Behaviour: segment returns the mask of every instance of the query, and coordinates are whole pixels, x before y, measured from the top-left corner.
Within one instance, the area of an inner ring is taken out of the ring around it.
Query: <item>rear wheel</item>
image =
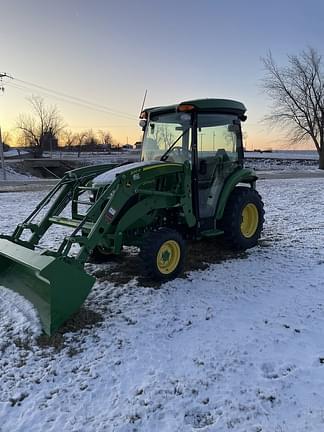
[[[146,234],[141,247],[140,256],[142,260],[145,273],[150,277],[156,280],[164,281],[172,279],[178,276],[183,269],[185,256],[186,245],[184,239],[176,230],[166,228],[162,228],[156,231],[152,231]]]
[[[246,187],[236,187],[231,194],[227,203],[221,223],[226,241],[233,249],[240,250],[244,250],[255,246],[260,236],[263,227],[264,219],[264,212],[262,199],[256,190]]]

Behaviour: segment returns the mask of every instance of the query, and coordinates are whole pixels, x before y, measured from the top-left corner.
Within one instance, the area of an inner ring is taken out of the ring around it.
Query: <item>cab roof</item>
[[[192,105],[196,111],[201,112],[214,112],[228,114],[233,114],[237,115],[241,120],[245,120],[247,118],[245,116],[246,108],[243,103],[234,100],[226,99],[207,98],[205,99],[187,100],[174,105],[154,107],[149,108],[144,110],[146,112],[152,114],[158,114],[166,112],[177,112],[180,105]]]

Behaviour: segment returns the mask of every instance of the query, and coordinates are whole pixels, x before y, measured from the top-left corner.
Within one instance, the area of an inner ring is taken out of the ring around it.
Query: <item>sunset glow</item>
[[[244,126],[248,148],[287,148],[288,142],[283,139],[284,134],[267,128],[260,122],[269,109],[269,102],[261,91],[260,84],[263,74],[260,58],[270,50],[279,61],[284,61],[287,53],[297,53],[309,45],[320,50],[319,41],[323,40],[321,18],[324,7],[321,1],[313,1],[318,13],[314,14],[306,1],[297,5],[291,0],[284,2],[275,1],[270,3],[252,0],[247,4],[242,2],[206,1],[202,3],[182,0],[176,3],[168,0],[154,4],[146,0],[135,2],[124,0],[118,2],[98,0],[91,3],[81,0],[46,2],[39,0],[28,2],[14,1],[3,4],[1,32],[2,50],[0,71],[4,71],[19,80],[4,80],[5,92],[0,99],[0,122],[2,129],[14,135],[17,115],[31,111],[26,98],[34,93],[43,96],[46,104],[56,104],[67,126],[76,132],[86,129],[109,130],[117,143],[133,143],[142,137],[137,121],[145,90],[148,89],[146,106],[167,105],[189,99],[209,97],[230,98],[242,101],[248,108],[248,120]],[[303,25],[311,15],[312,26]],[[21,81],[35,84],[39,87],[26,84]],[[73,98],[64,98],[61,93]],[[77,100],[88,101],[88,105]],[[52,92],[42,91],[49,88]]]

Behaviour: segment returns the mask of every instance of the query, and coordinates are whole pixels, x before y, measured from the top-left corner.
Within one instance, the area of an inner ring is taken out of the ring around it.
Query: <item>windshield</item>
[[[170,114],[151,115],[144,134],[142,150],[142,161],[163,160],[182,163],[186,160],[190,160],[191,158],[190,150],[191,136],[191,115],[187,113],[168,113]]]

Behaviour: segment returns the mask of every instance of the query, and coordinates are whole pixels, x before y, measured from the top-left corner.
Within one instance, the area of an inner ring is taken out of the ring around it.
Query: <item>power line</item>
[[[20,79],[15,77],[14,80],[26,85],[30,86],[35,87],[48,93],[52,93],[65,98],[71,99],[80,103],[86,104],[89,105],[103,109],[110,113],[115,115],[126,116],[132,119],[136,120],[138,118],[137,117],[131,114],[121,111],[116,110],[106,106],[97,103],[91,102],[85,99],[77,97],[43,86],[28,81],[22,80]]]
[[[138,118],[134,116],[125,112],[114,110],[108,107],[90,101],[48,88],[40,85],[16,78],[14,78],[5,73],[0,74],[0,85],[3,78],[9,78],[13,80],[5,84],[22,92],[35,93],[33,92],[43,94],[52,98],[72,104],[94,111],[100,112],[111,115],[123,118],[129,121],[129,125],[119,125],[109,126],[110,128],[121,127],[129,127],[130,123],[134,124],[135,120]]]
[[[78,102],[63,98],[64,97],[53,95],[55,94],[49,94],[45,91],[40,90],[36,90],[36,94],[43,94],[50,97],[58,100],[85,108],[93,111],[100,112],[111,115],[119,117],[134,122],[136,117],[132,118],[128,116],[116,113],[114,113],[103,108],[97,108],[93,106],[86,103],[84,103]],[[35,90],[30,88],[26,86],[18,85],[10,82],[5,84],[11,87],[15,88],[24,92],[31,93],[35,93]]]
[[[4,85],[2,84],[3,82],[3,78],[7,77],[11,78],[13,78],[6,73],[4,72],[1,73],[0,71],[0,91],[3,93],[5,89]]]
[[[1,126],[0,128],[0,151],[1,165],[3,173],[3,180],[6,180],[6,173],[4,159],[4,145],[2,139],[1,130]],[[5,85],[2,85],[3,78],[8,77],[10,76],[6,73],[0,73],[0,84],[1,82],[0,90],[3,93],[5,89],[4,86]]]
[[[109,128],[126,128],[130,127],[130,124],[117,125],[115,124],[109,124]],[[108,127],[107,124],[101,124],[99,125],[93,125],[92,128],[99,129],[104,129]],[[68,127],[72,128],[76,128],[81,129],[85,127],[83,123],[83,125],[79,125],[69,124]],[[136,126],[137,125],[134,125],[134,129]]]

